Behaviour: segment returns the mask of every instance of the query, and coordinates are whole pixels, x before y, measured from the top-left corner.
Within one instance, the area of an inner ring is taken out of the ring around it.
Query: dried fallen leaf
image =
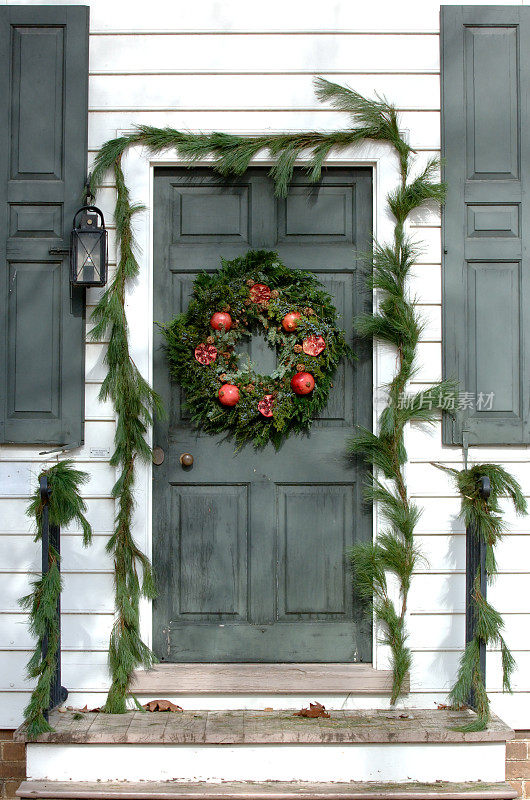
[[[326,718],[330,718],[330,714],[326,712],[325,707],[321,704],[315,701],[315,703],[310,703],[309,709],[303,708],[299,711],[294,713],[294,716],[297,716],[309,718],[317,718],[321,717]]]
[[[183,708],[173,703],[168,700],[160,699],[158,700],[154,700],[147,703],[142,706],[145,710],[152,712],[158,711],[165,712],[182,712]]]
[[[59,709],[58,707],[58,712],[61,713],[66,713],[67,709],[64,707],[60,707]]]

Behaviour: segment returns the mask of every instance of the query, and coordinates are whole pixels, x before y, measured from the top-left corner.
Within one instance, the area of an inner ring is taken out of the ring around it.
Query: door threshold
[[[274,694],[297,693],[301,694],[316,693],[350,693],[358,695],[385,695],[390,693],[393,673],[389,670],[377,670],[370,664],[336,663],[162,663],[146,671],[137,670],[132,688],[135,693],[152,695],[161,693],[177,695],[224,694]],[[407,675],[403,688],[404,694],[410,691],[410,681]]]

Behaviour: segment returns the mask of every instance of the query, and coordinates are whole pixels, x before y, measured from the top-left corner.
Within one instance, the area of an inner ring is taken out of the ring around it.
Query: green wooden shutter
[[[442,154],[445,160],[444,177],[449,187],[443,217],[443,297],[444,311],[443,344],[444,375],[458,378],[461,390],[471,394],[460,405],[474,404],[472,408],[460,408],[454,421],[447,418],[444,424],[444,442],[450,444],[510,445],[530,442],[530,269],[527,240],[530,235],[530,137],[528,92],[530,85],[530,8],[511,6],[443,6],[441,10],[442,102]],[[494,396],[491,409],[488,403],[491,392]]]
[[[68,247],[73,214],[80,201],[86,175],[88,72],[88,8],[81,6],[0,6],[0,96],[3,102],[0,117],[0,261],[2,268],[0,287],[0,436],[1,442],[75,446],[83,442],[84,396],[84,299],[80,290],[70,293],[68,255],[50,254],[50,250]]]

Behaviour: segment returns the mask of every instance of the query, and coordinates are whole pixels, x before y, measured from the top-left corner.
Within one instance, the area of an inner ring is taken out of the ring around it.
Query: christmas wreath
[[[352,355],[343,331],[336,326],[336,311],[330,297],[313,273],[287,268],[273,251],[252,251],[231,261],[222,260],[222,267],[215,273],[200,272],[195,281],[192,298],[186,311],[180,314],[169,324],[161,326],[165,341],[171,376],[183,387],[192,421],[208,433],[231,433],[239,447],[250,441],[259,448],[271,441],[277,448],[289,434],[308,431],[313,419],[326,407],[334,372],[341,358]],[[247,355],[238,351],[238,343],[258,332],[263,332],[270,346],[277,350],[277,368],[269,375],[258,374]]]

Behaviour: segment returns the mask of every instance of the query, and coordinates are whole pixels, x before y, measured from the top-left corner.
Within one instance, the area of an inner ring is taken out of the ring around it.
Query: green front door
[[[308,436],[291,437],[277,453],[271,446],[259,452],[248,446],[235,455],[233,443],[194,430],[183,407],[180,387],[170,382],[159,335],[155,332],[154,383],[168,410],[168,419],[155,422],[154,445],[164,449],[164,463],[153,467],[153,557],[160,595],[155,603],[153,626],[155,652],[162,661],[197,662],[334,662],[371,660],[371,631],[355,593],[344,551],[354,542],[372,538],[371,516],[361,499],[362,469],[345,462],[345,442],[355,424],[372,425],[372,377],[371,348],[355,344],[359,361],[338,368],[329,405]],[[329,169],[318,186],[310,185],[303,171],[298,171],[285,200],[277,199],[265,169],[249,169],[243,178],[222,181],[207,169],[158,169],[154,176],[154,320],[165,323],[186,307],[197,271],[218,269],[221,256],[231,259],[251,249],[274,249],[289,267],[313,270],[331,294],[350,337],[353,317],[372,305],[356,263],[357,254],[370,248],[372,210],[370,169]],[[253,337],[249,354],[262,373],[273,370],[275,355],[260,336]],[[178,461],[182,453],[192,453],[194,465],[186,470]]]

